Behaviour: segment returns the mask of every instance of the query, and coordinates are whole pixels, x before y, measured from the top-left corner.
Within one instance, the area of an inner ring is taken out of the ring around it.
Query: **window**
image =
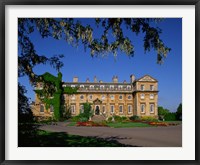
[[[122,100],[123,98],[122,94],[121,96],[120,94],[119,99]]]
[[[40,90],[41,89],[43,88],[43,84],[41,82],[39,85]]]
[[[145,113],[145,104],[141,104],[141,113]]]
[[[128,112],[129,114],[132,113],[132,105],[128,105]]]
[[[123,105],[120,105],[119,108],[119,113],[123,113]]]
[[[75,114],[75,105],[71,105],[71,113],[74,114]]]
[[[112,115],[114,112],[114,105],[111,105],[110,109],[111,107],[111,110],[110,111]]]
[[[110,95],[111,100],[114,100],[114,95]]]
[[[128,90],[131,90],[131,86],[129,84],[127,87]]]
[[[150,113],[154,113],[154,104],[150,104]]]
[[[102,100],[105,100],[105,95],[102,95]]]
[[[154,89],[154,85],[150,85],[150,90],[153,91]]]
[[[54,110],[54,108],[52,104],[50,107],[50,112],[52,113]]]
[[[80,85],[81,90],[83,87],[84,89],[84,85]]]
[[[150,99],[154,99],[154,94],[150,94]]]
[[[40,105],[40,112],[43,113],[44,113],[44,105]]]
[[[110,89],[113,90],[114,90],[114,85],[110,85]]]
[[[80,113],[83,113],[84,111],[84,106],[82,105],[80,105]]]
[[[83,94],[82,96],[81,94],[80,99],[83,100],[84,98]]]
[[[146,98],[145,97],[145,94],[141,94],[140,97],[142,99]]]
[[[90,85],[90,89],[94,89],[94,85]]]
[[[128,100],[131,100],[132,98],[132,96],[130,95],[128,95]]]
[[[141,85],[141,90],[144,91],[144,85]]]
[[[103,90],[104,89],[104,85],[100,85],[100,90]]]
[[[89,95],[89,99],[92,100],[93,96],[91,95]]]
[[[102,111],[105,115],[106,112],[106,109],[104,104],[102,107]]]
[[[123,86],[121,85],[119,85],[118,88],[119,90],[123,90]]]
[[[71,100],[75,100],[76,99],[74,94],[73,96],[72,94],[71,99]]]

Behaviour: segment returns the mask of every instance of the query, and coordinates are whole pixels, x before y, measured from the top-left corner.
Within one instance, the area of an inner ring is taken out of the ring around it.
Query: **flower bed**
[[[78,122],[77,121],[76,126],[85,126],[92,127],[90,126],[99,127],[106,127],[108,126],[104,123],[97,123],[92,121],[88,121],[86,122]]]
[[[169,126],[169,123],[161,122],[150,122],[147,124],[151,125],[156,126]]]

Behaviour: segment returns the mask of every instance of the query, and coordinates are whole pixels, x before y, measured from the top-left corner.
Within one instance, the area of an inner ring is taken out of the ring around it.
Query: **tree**
[[[24,142],[28,138],[34,139],[36,134],[37,126],[33,124],[34,119],[33,116],[30,105],[29,104],[29,100],[25,95],[27,91],[26,90],[24,86],[19,83],[18,84],[18,147],[23,146]]]
[[[39,31],[40,34],[43,38],[52,37],[55,39],[63,39],[73,46],[78,46],[79,43],[83,44],[85,49],[89,49],[91,53],[91,56],[97,56],[108,53],[112,53],[116,56],[118,50],[125,52],[128,56],[132,57],[134,54],[134,46],[131,41],[129,37],[125,36],[123,27],[135,34],[144,33],[144,51],[146,52],[152,49],[156,50],[157,56],[157,62],[160,63],[162,62],[163,58],[165,58],[170,50],[163,42],[160,38],[161,30],[157,27],[152,26],[158,22],[162,19],[128,18],[99,18],[93,19],[97,27],[102,29],[102,34],[99,35],[99,38],[95,38],[93,34],[95,29],[88,25],[84,25],[78,19],[66,18],[57,19],[53,18],[18,18],[18,41],[19,45],[18,66],[19,67],[18,72],[19,77],[26,75],[29,77],[31,83],[34,84],[38,77],[33,70],[34,66],[41,64],[46,64],[48,63],[57,70],[59,71],[63,64],[60,60],[64,55],[56,55],[52,57],[48,57],[47,55],[41,55],[37,53],[34,47],[34,43],[30,39],[29,35],[35,31]],[[110,39],[107,35],[112,34],[113,38]]]
[[[161,120],[164,120],[165,116],[170,113],[170,111],[166,109],[165,109],[161,106],[159,106],[158,109],[158,115]]]
[[[19,83],[18,84],[18,110],[19,108],[18,115],[18,119],[19,123],[24,123],[29,122],[33,120],[33,116],[30,105],[29,106],[29,101],[27,97],[26,98],[25,94],[27,91],[24,86]]]
[[[177,109],[176,114],[177,120],[182,120],[182,103],[180,103]]]

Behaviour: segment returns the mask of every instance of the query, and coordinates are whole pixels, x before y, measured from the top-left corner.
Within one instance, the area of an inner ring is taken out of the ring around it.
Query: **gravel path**
[[[69,134],[84,136],[88,136],[97,137],[113,140],[116,140],[121,143],[124,144],[135,146],[148,147],[181,147],[182,145],[182,125],[175,126],[161,127],[153,127],[131,128],[121,128],[99,127],[82,127],[70,126],[66,126],[66,124],[59,123],[58,125],[44,125],[39,128],[43,130],[55,132],[65,132]]]

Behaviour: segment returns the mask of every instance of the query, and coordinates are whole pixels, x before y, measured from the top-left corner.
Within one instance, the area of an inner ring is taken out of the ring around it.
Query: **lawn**
[[[129,145],[126,145],[122,144],[115,140],[108,140],[100,138],[94,137],[86,137],[74,135],[70,135],[64,132],[50,132],[39,130],[37,130],[37,134],[35,135],[29,136],[23,135],[24,136],[19,136],[19,147],[125,147]]]
[[[147,124],[148,123],[144,123],[130,122],[107,122],[106,125],[110,127],[117,128],[124,128],[139,127],[153,127]],[[76,122],[71,122],[66,126],[75,126],[76,124]]]
[[[113,121],[113,123],[111,122],[106,124],[110,127],[117,128],[123,128],[138,127],[153,127],[149,125],[150,124],[144,123],[130,122],[118,122],[114,123]]]

